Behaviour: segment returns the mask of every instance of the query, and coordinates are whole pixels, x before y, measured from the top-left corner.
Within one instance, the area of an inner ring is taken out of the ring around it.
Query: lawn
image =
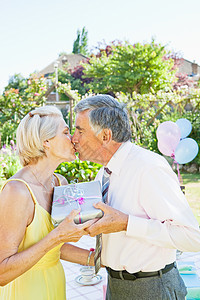
[[[184,186],[185,184],[185,194],[189,204],[192,209],[194,214],[198,221],[200,226],[200,174],[181,174],[183,181]]]

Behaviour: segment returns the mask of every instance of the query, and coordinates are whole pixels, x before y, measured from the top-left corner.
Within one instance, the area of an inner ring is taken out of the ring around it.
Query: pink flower
[[[13,107],[15,107],[15,103],[13,103]]]
[[[15,144],[13,140],[10,140],[10,144],[13,146]]]
[[[34,96],[39,96],[39,93],[35,93]]]
[[[4,163],[2,163],[2,167],[5,168],[7,165]]]
[[[41,90],[44,90],[46,88],[42,87],[41,86]]]
[[[29,86],[31,83],[31,81],[29,79],[28,82],[27,82]]]

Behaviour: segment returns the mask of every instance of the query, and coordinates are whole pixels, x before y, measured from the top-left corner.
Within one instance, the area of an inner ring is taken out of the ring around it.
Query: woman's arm
[[[73,263],[77,263],[83,265],[87,265],[88,261],[88,257],[90,252],[89,250],[83,249],[67,243],[65,243],[61,248],[61,254],[60,258],[62,259]],[[89,264],[91,266],[94,266],[94,252],[90,255]]]
[[[84,228],[88,226],[86,223],[82,225],[76,225],[73,220],[78,211],[73,211],[57,228],[53,230],[44,238],[29,248],[23,251],[18,253],[18,248],[24,236],[27,227],[33,219],[34,211],[34,205],[30,195],[21,182],[8,182],[0,195],[0,242],[1,240],[0,249],[0,286],[3,286],[10,282],[31,268],[50,250],[61,243],[66,242],[75,242],[79,240],[82,235],[86,234]]]

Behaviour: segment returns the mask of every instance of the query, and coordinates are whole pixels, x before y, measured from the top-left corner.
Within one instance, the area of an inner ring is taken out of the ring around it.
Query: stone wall
[[[200,166],[198,164],[192,163],[191,164],[183,165],[179,165],[179,167],[180,171],[194,174],[195,173],[200,173]]]

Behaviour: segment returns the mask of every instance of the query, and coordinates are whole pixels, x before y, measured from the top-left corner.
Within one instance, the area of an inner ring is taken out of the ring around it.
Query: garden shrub
[[[72,162],[67,162],[61,163],[58,167],[55,172],[60,174],[64,176],[68,181],[69,183],[74,181],[81,182],[94,180],[96,175],[98,171],[101,167],[101,165],[92,162],[86,161],[81,161],[78,159]]]
[[[132,135],[133,142],[139,145],[155,152],[160,153],[158,149],[156,133],[159,124],[169,120],[175,122],[181,118],[186,118],[192,123],[192,131],[189,137],[193,138],[198,144],[200,149],[200,89],[189,89],[191,90],[182,89],[176,92],[167,92],[160,91],[156,93],[152,92],[147,94],[142,95],[134,93],[130,95],[118,92],[117,97],[120,102],[126,103],[131,125]],[[198,154],[193,161],[188,164],[196,163],[200,166],[200,155]]]
[[[16,153],[16,147],[13,140],[11,140],[10,142],[10,146],[9,144],[3,146],[0,151],[0,179],[3,180],[8,179],[14,175],[17,171],[19,171],[22,167],[20,163],[19,158]]]
[[[78,159],[72,162],[67,162],[61,163],[55,171],[55,173],[58,173],[62,175],[67,179],[69,183],[74,181],[77,182],[89,181],[94,180],[97,173],[101,166],[92,162],[86,161],[81,161]],[[20,163],[19,158],[16,153],[16,147],[12,139],[9,144],[5,144],[0,150],[0,177],[1,181],[8,179],[21,169],[22,167]]]

